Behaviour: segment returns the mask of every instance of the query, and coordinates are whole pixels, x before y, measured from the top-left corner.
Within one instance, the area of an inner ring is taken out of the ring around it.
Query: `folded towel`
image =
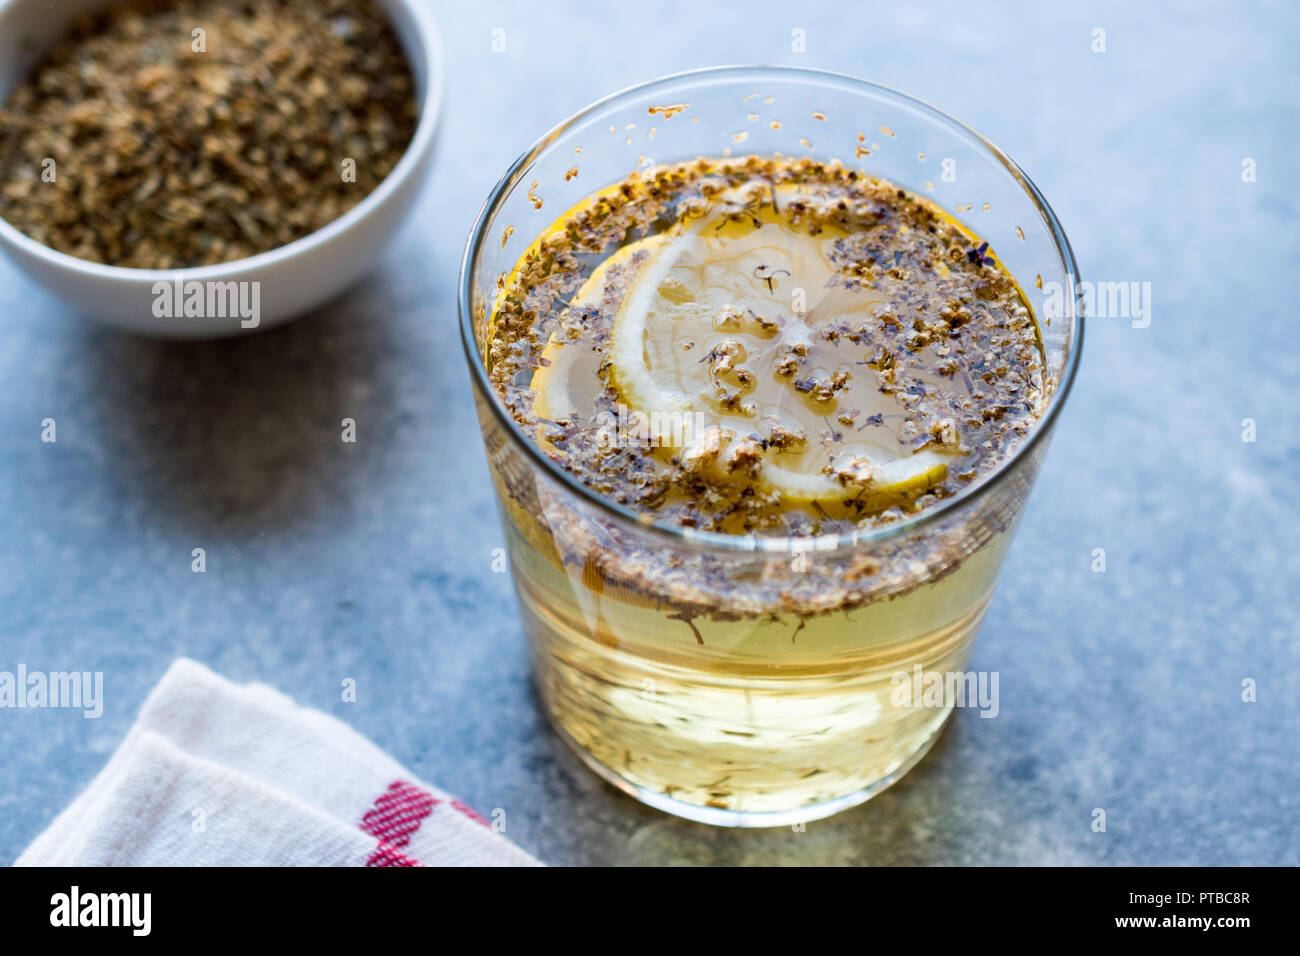
[[[147,699],[126,738],[94,781],[18,859],[16,865],[53,866],[367,866],[540,865],[465,805],[419,780],[357,732],[324,712],[302,707],[265,684],[234,685],[192,660],[176,660]]]

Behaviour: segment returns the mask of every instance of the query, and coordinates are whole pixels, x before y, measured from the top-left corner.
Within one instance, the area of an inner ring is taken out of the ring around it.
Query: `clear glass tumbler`
[[[953,708],[952,698],[933,706],[899,698],[900,675],[961,673],[1077,366],[1083,332],[1079,309],[1055,309],[1050,322],[1037,301],[1051,398],[1036,428],[1009,460],[958,495],[897,523],[859,532],[804,538],[733,536],[658,524],[598,495],[553,464],[523,433],[501,404],[486,375],[484,333],[498,288],[523,250],[567,207],[649,165],[707,157],[778,154],[839,160],[928,196],[988,241],[1025,290],[1076,290],[1077,268],[1063,231],[1045,199],[1012,160],[970,128],[934,107],[894,90],[839,74],[791,68],[726,67],[661,78],[608,97],[555,127],[518,159],[491,193],[467,243],[459,290],[460,322],[539,693],[553,725],[594,771],[647,804],[697,821],[730,826],[786,825],[825,816],[868,799],[903,775],[929,749]]]

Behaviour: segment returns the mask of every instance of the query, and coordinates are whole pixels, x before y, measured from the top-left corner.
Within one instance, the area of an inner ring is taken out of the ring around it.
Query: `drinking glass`
[[[669,76],[606,97],[553,128],[516,161],[489,195],[467,244],[459,286],[460,321],[485,445],[540,698],[555,729],[596,773],[646,804],[698,821],[729,826],[785,825],[820,818],[866,800],[898,779],[923,756],[960,700],[950,693],[928,703],[920,692],[929,675],[960,677],[1077,366],[1083,333],[1081,308],[1042,310],[1043,289],[1073,296],[1079,271],[1061,226],[1036,187],[1008,156],[960,121],[909,95],[845,75],[794,68],[726,67]],[[953,497],[885,526],[803,538],[726,535],[658,522],[599,495],[553,463],[520,429],[488,382],[484,336],[497,294],[520,254],[564,211],[599,189],[663,163],[749,154],[836,159],[929,197],[989,243],[1029,296],[1038,316],[1046,365],[1046,406],[1033,430],[1008,459]]]

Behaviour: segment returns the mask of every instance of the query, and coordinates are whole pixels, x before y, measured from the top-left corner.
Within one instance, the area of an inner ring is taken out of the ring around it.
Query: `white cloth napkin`
[[[373,866],[540,865],[460,802],[419,780],[356,731],[323,712],[303,707],[263,684],[234,685],[191,659],[178,659],[149,696],[126,738],[94,781],[17,860],[16,865],[53,866]]]

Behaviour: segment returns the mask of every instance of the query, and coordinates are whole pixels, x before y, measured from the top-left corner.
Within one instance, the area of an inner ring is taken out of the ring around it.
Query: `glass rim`
[[[489,217],[537,159],[559,137],[585,119],[621,99],[643,94],[657,87],[755,72],[772,73],[796,79],[832,81],[859,87],[862,91],[887,94],[973,137],[1012,176],[1028,196],[1046,226],[1065,271],[1077,285],[1069,292],[1077,299],[1079,269],[1072,248],[1053,209],[1026,173],[1001,149],[964,122],[931,103],[894,88],[837,71],[810,68],[758,64],[717,66],[678,72],[635,84],[600,98],[552,127],[516,159],[490,192],[480,210],[466,242],[458,285],[458,308],[461,338],[476,389],[485,395],[495,417],[536,466],[556,482],[609,518],[665,539],[736,552],[830,552],[880,542],[917,531],[984,498],[1044,441],[1071,389],[1082,349],[1085,320],[1076,300],[1062,374],[1047,407],[1027,438],[977,484],[914,514],[876,527],[806,536],[738,534],[698,530],[656,519],[606,498],[549,459],[506,410],[490,380],[475,337],[472,307],[472,270],[487,233]]]

